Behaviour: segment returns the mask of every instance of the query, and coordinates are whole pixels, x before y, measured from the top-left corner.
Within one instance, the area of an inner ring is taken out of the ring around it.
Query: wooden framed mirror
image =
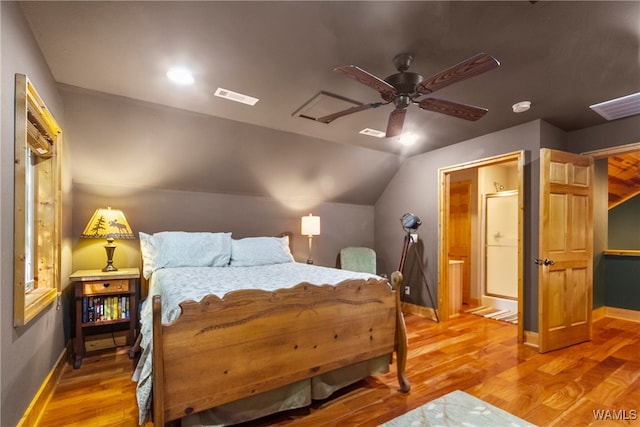
[[[61,142],[61,129],[27,77],[16,73],[15,111],[14,213],[14,326],[23,326],[56,300],[60,291],[61,199],[60,173],[61,169],[60,146]]]

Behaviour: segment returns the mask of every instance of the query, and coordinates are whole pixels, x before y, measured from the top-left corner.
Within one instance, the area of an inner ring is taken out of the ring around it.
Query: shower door
[[[484,230],[483,236],[484,244],[484,294],[489,296],[513,300],[517,300],[518,296],[518,190],[485,194],[483,202]]]

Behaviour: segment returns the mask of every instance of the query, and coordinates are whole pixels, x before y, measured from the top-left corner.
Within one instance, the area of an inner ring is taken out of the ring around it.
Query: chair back
[[[342,269],[358,272],[362,272],[374,274],[377,274],[376,269],[376,254],[373,249],[365,247],[348,247],[341,249],[338,261],[338,267]]]

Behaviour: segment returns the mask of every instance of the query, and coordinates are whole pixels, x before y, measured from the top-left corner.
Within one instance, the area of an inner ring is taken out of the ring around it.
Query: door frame
[[[444,321],[449,319],[452,313],[449,312],[449,300],[450,292],[448,268],[449,263],[448,250],[449,202],[450,182],[451,174],[459,171],[516,161],[518,176],[517,180],[518,198],[518,320],[518,342],[522,343],[524,338],[523,319],[523,298],[524,294],[523,289],[524,203],[524,174],[525,150],[521,150],[500,155],[438,169],[439,187],[438,207],[439,225],[439,250],[438,273],[438,310],[439,318]]]

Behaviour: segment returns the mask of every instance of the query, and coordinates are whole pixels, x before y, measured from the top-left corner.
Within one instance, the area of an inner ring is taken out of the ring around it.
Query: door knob
[[[534,258],[534,263],[538,265],[554,265],[555,263],[554,261],[547,258],[543,259],[537,258],[535,260]]]

